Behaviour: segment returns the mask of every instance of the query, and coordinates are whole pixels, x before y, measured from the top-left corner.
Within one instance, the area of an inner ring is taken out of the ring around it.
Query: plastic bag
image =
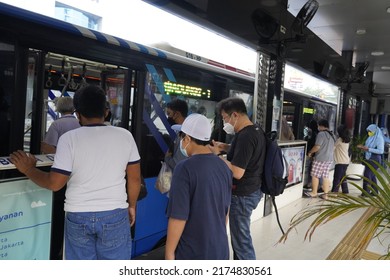
[[[172,171],[170,167],[164,162],[162,162],[162,165],[156,181],[156,189],[160,191],[161,193],[165,193],[169,191],[170,190],[172,175]]]

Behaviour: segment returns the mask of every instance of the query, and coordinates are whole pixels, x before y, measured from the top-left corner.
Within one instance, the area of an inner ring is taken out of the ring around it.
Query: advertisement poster
[[[283,155],[285,158],[288,165],[287,166],[287,173],[288,181],[287,186],[289,186],[297,184],[302,182],[303,180],[303,166],[305,154],[305,146],[298,146],[296,147],[282,147],[282,151]]]
[[[345,124],[347,129],[352,130],[354,129],[355,121],[356,109],[351,108],[347,108],[345,111]]]
[[[0,260],[48,260],[50,257],[50,245],[52,202],[52,192],[37,186],[28,179],[0,183]]]

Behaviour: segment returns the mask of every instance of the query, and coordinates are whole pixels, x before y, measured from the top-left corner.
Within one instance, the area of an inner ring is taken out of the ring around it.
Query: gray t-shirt
[[[78,119],[72,115],[65,115],[53,122],[49,128],[46,135],[45,134],[44,142],[48,144],[56,147],[59,139],[63,134],[69,131],[80,127],[80,124]]]
[[[330,131],[320,131],[317,136],[316,139],[315,145],[316,145],[320,146],[320,150],[315,153],[315,160],[317,161],[326,162],[333,161],[334,155],[334,151],[335,139],[333,135]]]

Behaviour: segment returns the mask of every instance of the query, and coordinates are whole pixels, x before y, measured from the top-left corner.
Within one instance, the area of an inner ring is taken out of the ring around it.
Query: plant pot
[[[357,181],[361,180],[361,177],[357,176],[358,175],[363,176],[365,167],[363,164],[359,163],[350,163],[348,166],[346,173],[347,177],[348,180],[352,180]]]

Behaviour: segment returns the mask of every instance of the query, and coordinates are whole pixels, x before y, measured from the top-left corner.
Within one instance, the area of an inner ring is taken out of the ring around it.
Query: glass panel
[[[135,84],[133,83],[131,84],[130,95],[130,102],[129,119],[129,130],[131,130],[132,118],[133,109],[134,101],[134,93],[135,89],[133,85]],[[133,78],[136,75],[132,75]]]
[[[189,69],[180,69],[163,67],[147,64],[148,73],[146,77],[145,88],[144,107],[141,148],[141,158],[142,168],[145,177],[151,177],[157,175],[165,154],[172,145],[176,135],[167,119],[166,107],[169,102],[176,99],[180,99],[186,101],[188,108],[188,114],[195,113],[200,113],[205,115],[209,120],[213,128],[212,139],[224,141],[225,134],[222,130],[222,122],[220,117],[216,112],[216,108],[217,102],[231,95],[242,97],[246,103],[250,108],[249,113],[252,114],[253,95],[247,94],[253,92],[253,84],[250,83],[246,84],[236,80],[224,77],[199,70]]]
[[[111,114],[112,114],[110,122],[113,126],[121,126],[122,113],[123,105],[123,101],[124,85],[125,75],[121,73],[117,74],[109,74],[106,76],[105,85],[106,90],[107,98],[110,104]]]
[[[147,86],[145,100],[150,102],[145,104],[146,108],[145,109],[149,114],[150,119],[157,130],[163,135],[165,139],[174,138],[175,136],[170,129],[171,124],[168,123],[166,113],[166,107],[169,102],[175,99],[183,99],[188,105],[188,114],[196,113],[200,113],[204,115],[209,119],[211,124],[214,125],[216,114],[215,110],[217,102],[216,103],[212,81],[207,81],[205,78],[203,81],[199,81],[200,77],[181,71],[175,72],[171,69],[164,68],[163,71],[157,72],[153,66],[153,72],[147,76]],[[162,143],[160,143],[161,152],[165,152]]]
[[[15,68],[14,70],[15,53],[14,46],[6,43],[0,42],[0,136],[0,156],[8,156],[10,152],[9,142],[10,140],[10,125],[11,121],[10,116],[10,110],[11,106],[12,94],[15,91],[14,86],[14,76]]]
[[[24,136],[24,151],[28,152],[30,151],[31,141],[31,131],[32,121],[33,99],[33,91],[34,89],[36,61],[35,57],[30,56],[29,59],[27,77],[26,99],[25,110]]]

